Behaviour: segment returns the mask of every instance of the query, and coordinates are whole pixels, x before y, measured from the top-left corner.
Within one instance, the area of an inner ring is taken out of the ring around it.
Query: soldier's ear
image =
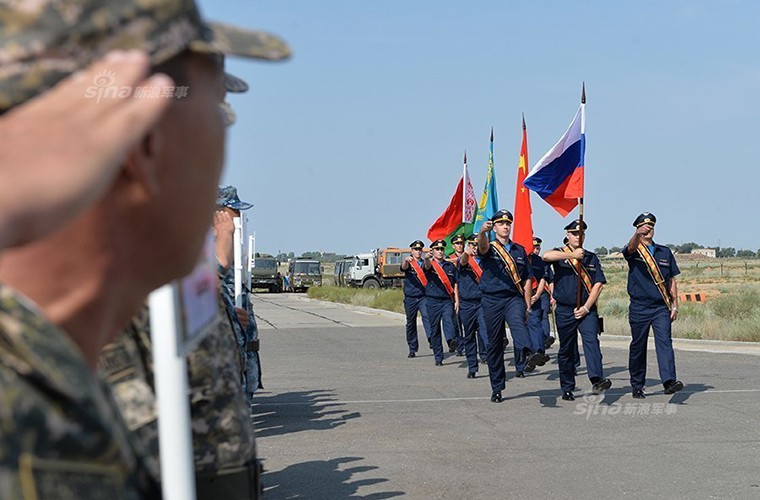
[[[158,172],[160,151],[164,141],[163,135],[159,127],[154,127],[146,133],[142,140],[137,143],[130,151],[125,162],[125,173],[130,180],[135,183],[135,187],[141,190],[150,197],[156,196],[160,190],[160,185],[158,179]]]

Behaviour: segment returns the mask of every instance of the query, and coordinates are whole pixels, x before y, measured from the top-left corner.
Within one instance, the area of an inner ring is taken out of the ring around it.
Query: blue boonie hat
[[[648,212],[644,212],[637,217],[632,225],[637,228],[643,225],[648,224],[655,227],[656,222],[656,218],[653,214]]]
[[[253,205],[249,203],[241,201],[238,195],[237,190],[234,186],[219,187],[217,202],[217,206],[229,208],[240,211],[247,210],[253,207]]]

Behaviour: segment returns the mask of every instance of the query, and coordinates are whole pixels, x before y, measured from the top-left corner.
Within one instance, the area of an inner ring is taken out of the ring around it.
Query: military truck
[[[276,258],[270,255],[261,255],[256,257],[251,260],[250,274],[251,276],[251,289],[261,288],[265,288],[271,293],[277,293],[282,292],[282,279],[278,269],[279,263]]]
[[[348,274],[351,266],[353,262],[353,257],[348,257],[339,260],[335,262],[334,273],[334,285],[337,286],[342,287],[346,286],[346,277]]]
[[[294,259],[289,262],[287,276],[287,290],[292,292],[307,291],[310,286],[322,286],[322,267],[319,261],[311,259]]]
[[[368,253],[358,254],[353,257],[353,262],[345,281],[348,286],[372,289],[379,288],[401,287],[404,279],[404,274],[401,270],[401,263],[412,253],[409,248],[388,247],[375,249]]]

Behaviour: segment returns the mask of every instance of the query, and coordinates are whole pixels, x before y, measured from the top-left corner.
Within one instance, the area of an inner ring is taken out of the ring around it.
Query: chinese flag
[[[529,255],[532,253],[534,248],[533,243],[532,212],[530,200],[530,191],[524,185],[524,181],[528,173],[528,157],[527,134],[525,122],[523,117],[523,134],[522,143],[518,167],[515,202],[512,240],[523,246]]]

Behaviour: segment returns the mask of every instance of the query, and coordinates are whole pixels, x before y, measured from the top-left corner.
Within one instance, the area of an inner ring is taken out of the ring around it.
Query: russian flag
[[[559,140],[532,168],[529,174],[524,181],[524,186],[535,192],[564,217],[577,206],[579,198],[583,198],[584,194],[585,119],[585,104],[582,103],[568,129]]]

